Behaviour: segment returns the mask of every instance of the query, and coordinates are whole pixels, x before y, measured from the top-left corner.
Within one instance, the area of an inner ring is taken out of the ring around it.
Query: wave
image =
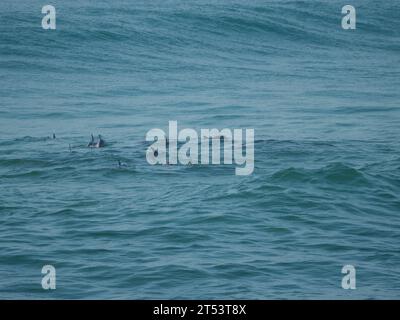
[[[339,162],[340,163],[333,163],[318,169],[289,168],[279,170],[272,175],[272,181],[276,183],[282,182],[303,183],[322,183],[335,184],[368,185],[369,181],[364,175],[362,171]]]
[[[30,37],[25,37],[26,41],[21,42],[9,32],[1,32],[4,36],[2,42],[10,48],[15,47],[14,55],[28,57],[23,47],[29,48],[29,56],[39,57],[45,53],[48,58],[59,61],[58,51],[64,51],[63,59],[75,59],[75,55],[69,49],[70,45],[81,47],[89,44],[96,47],[106,49],[102,55],[96,55],[91,51],[80,51],[80,61],[94,62],[110,62],[112,57],[124,62],[132,61],[122,49],[136,48],[136,54],[154,58],[158,56],[153,49],[161,49],[160,54],[165,54],[179,48],[205,48],[212,51],[225,51],[224,55],[230,55],[228,48],[237,52],[246,48],[248,53],[276,53],[277,49],[285,49],[290,55],[306,51],[304,44],[320,47],[324,46],[352,50],[360,45],[373,48],[392,50],[398,49],[393,26],[399,21],[394,12],[399,9],[399,4],[378,4],[371,1],[364,5],[363,14],[369,18],[367,23],[361,20],[358,32],[363,34],[358,46],[354,41],[354,37],[345,37],[340,27],[340,9],[343,4],[339,1],[315,1],[311,3],[303,1],[290,1],[268,2],[264,5],[247,3],[218,1],[214,4],[185,6],[179,5],[166,5],[138,4],[133,8],[127,8],[118,3],[111,6],[106,4],[92,5],[80,5],[79,10],[72,4],[64,7],[64,16],[69,18],[63,20],[56,37],[46,33],[45,39],[52,46],[53,52],[46,52],[44,47],[35,39],[43,37],[43,33],[29,31]],[[7,30],[7,25],[14,25],[16,15],[20,25],[27,27],[35,21],[30,14],[19,13],[12,17],[13,21],[5,22],[2,28]],[[268,45],[254,45],[263,39],[268,39]],[[10,13],[2,13],[2,20],[11,19]],[[22,37],[29,32],[21,28]]]

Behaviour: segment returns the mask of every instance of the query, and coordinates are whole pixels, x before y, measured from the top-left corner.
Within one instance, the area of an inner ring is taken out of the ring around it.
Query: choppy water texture
[[[357,9],[357,31],[341,30],[341,1],[51,1],[57,10],[57,31],[41,30],[41,1],[2,1],[0,5],[0,297],[5,298],[309,298],[398,298],[400,289],[400,167],[399,120],[400,82],[399,63],[400,1],[350,1]],[[255,174],[245,177],[235,176],[233,166],[151,166],[146,163],[144,137],[150,128],[167,128],[168,120],[177,120],[179,128],[254,128],[256,133]],[[57,268],[57,290],[41,290],[41,269],[47,263]],[[341,289],[341,267],[352,263],[357,269],[357,290]],[[92,150],[85,147],[91,133],[101,133],[110,144],[106,149]],[[126,162],[127,168],[118,168],[117,159]],[[57,139],[48,139],[55,131]]]

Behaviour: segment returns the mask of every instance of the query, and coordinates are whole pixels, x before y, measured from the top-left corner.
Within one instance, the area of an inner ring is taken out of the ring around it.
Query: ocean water
[[[351,0],[357,11],[357,30],[342,30],[341,23],[343,1],[219,1],[50,1],[57,11],[57,30],[42,30],[41,25],[43,1],[0,1],[0,299],[202,299],[398,299],[400,291],[400,1]],[[147,163],[145,135],[151,128],[167,128],[169,120],[177,120],[179,128],[255,128],[255,170],[251,176],[235,176],[233,166],[152,166]],[[41,268],[48,263],[56,268],[57,290],[43,290]],[[343,265],[355,265],[357,290],[341,289]],[[109,145],[101,149],[86,148],[91,134],[102,134]],[[118,159],[128,165],[119,169]]]

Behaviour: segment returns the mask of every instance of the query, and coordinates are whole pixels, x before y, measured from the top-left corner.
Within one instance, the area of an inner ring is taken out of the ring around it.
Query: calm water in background
[[[57,10],[57,31],[41,30],[41,1],[3,1],[0,7],[0,297],[5,298],[345,298],[398,298],[400,290],[400,66],[400,1],[350,1],[357,9],[357,31],[344,31],[340,26],[342,1],[233,1],[52,1]],[[177,120],[179,128],[255,128],[255,174],[245,177],[235,176],[233,166],[151,166],[146,163],[144,136],[150,128],[167,128],[168,120]],[[50,263],[57,268],[57,290],[49,292],[41,289],[41,267]],[[357,290],[341,290],[341,267],[351,263],[357,267]],[[103,135],[109,144],[108,148],[93,150],[85,148],[91,133]],[[117,160],[126,161],[128,168],[118,169]],[[57,140],[48,139],[55,131]]]

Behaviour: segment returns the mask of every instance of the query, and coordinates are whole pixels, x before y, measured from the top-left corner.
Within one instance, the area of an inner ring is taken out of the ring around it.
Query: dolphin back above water
[[[87,146],[90,147],[94,147],[95,146],[94,137],[92,133],[91,136],[91,140],[88,144]]]
[[[102,138],[100,134],[98,136],[98,140],[96,144],[96,147],[99,148],[103,147],[105,146],[105,142]]]

